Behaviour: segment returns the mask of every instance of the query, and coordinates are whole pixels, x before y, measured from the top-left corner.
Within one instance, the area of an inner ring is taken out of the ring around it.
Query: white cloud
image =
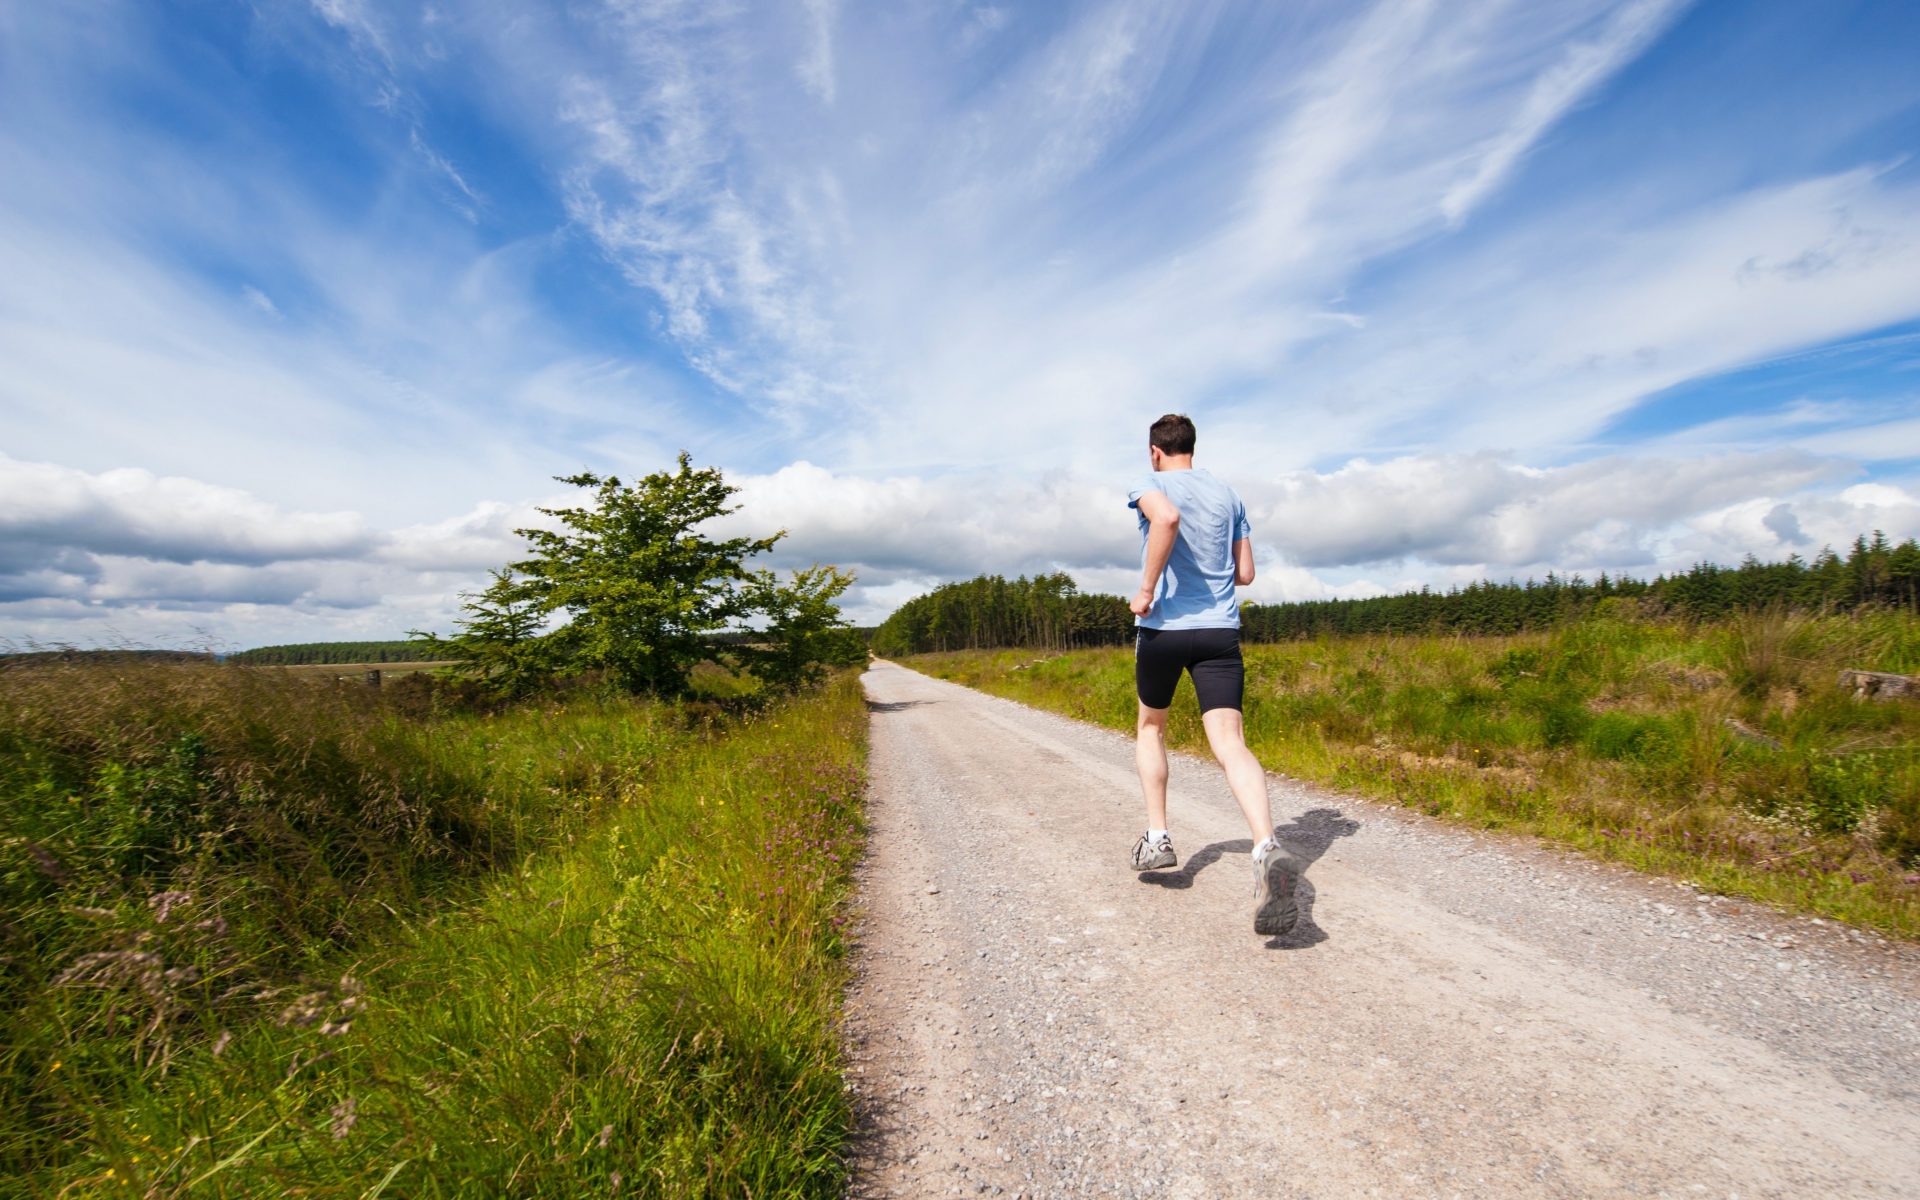
[[[791,537],[780,546],[780,559],[797,565],[820,560],[944,578],[975,574],[984,569],[1007,574],[1109,564],[1126,545],[1130,520],[1121,495],[1066,474],[1026,480],[977,473],[934,479],[895,477],[878,479],[841,475],[803,461],[768,475],[738,477],[740,509],[726,525],[762,535],[784,528]]]
[[[1841,544],[1877,526],[1895,537],[1920,536],[1920,495],[1893,484],[1857,484],[1835,493],[1825,489],[1855,473],[1846,464],[1793,451],[1772,450],[1678,459],[1616,456],[1539,469],[1490,453],[1412,455],[1379,462],[1357,460],[1337,469],[1235,477],[1252,516],[1261,571],[1250,596],[1264,601],[1370,595],[1428,585],[1442,588],[1483,578],[1600,571],[1645,575],[1683,569],[1703,558],[1731,562],[1750,552],[1771,560]],[[775,558],[788,566],[829,560],[858,568],[863,584],[850,601],[854,611],[871,615],[939,582],[985,571],[1010,575],[1066,569],[1088,590],[1127,591],[1137,571],[1139,541],[1122,485],[1064,472],[1045,477],[970,473],[933,478],[844,476],[802,461],[769,475],[740,477],[742,509],[726,527],[758,534],[788,530]]]
[[[487,571],[522,555],[526,545],[512,530],[552,524],[533,504],[483,503],[463,516],[386,531],[376,530],[358,513],[287,512],[240,490],[131,468],[92,473],[50,464],[22,462],[0,455],[0,627],[13,639],[71,640],[89,630],[109,642],[136,631],[176,638],[190,632],[239,644],[250,630],[297,630],[334,637],[394,636],[408,627],[448,628],[461,592],[479,585]]]
[[[1370,314],[1368,336],[1331,339],[1304,358],[1290,378],[1294,389],[1344,413],[1343,421],[1389,445],[1419,444],[1557,454],[1573,450],[1643,398],[1680,383],[1904,318],[1920,309],[1920,215],[1913,193],[1862,171],[1737,196],[1654,220],[1636,221],[1630,213],[1596,213],[1582,231],[1531,229],[1489,239],[1484,251],[1405,286],[1404,295]],[[1553,273],[1530,275],[1511,265],[1551,261]],[[1781,271],[1765,264],[1821,261],[1820,269]],[[1849,248],[1871,239],[1871,255]]]
[[[1442,237],[1522,175],[1528,155],[1671,25],[1678,0],[1378,4],[1338,20],[1288,14],[1236,49],[1244,79],[1203,68],[1245,13],[1126,0],[1078,7],[1007,53],[986,78],[950,45],[954,29],[1002,18],[973,9],[875,26],[817,7],[779,21],[733,6],[635,4],[513,20],[477,0],[472,30],[517,114],[558,114],[557,127],[522,118],[560,168],[571,216],[659,307],[662,327],[694,367],[775,422],[768,442],[821,463],[898,472],[1009,462],[1104,472],[1133,449],[1138,423],[1167,408],[1199,409],[1250,464],[1295,466],[1428,444],[1562,455],[1652,389],[1914,312],[1910,198],[1871,169],[1650,209],[1646,179],[1602,180],[1345,303],[1333,301],[1402,251]],[[860,88],[860,106],[799,103],[819,72],[766,72],[767,59],[829,65],[839,94]]]
[[[1849,428],[1827,430],[1802,437],[1799,444],[1810,452],[1845,457],[1867,462],[1920,458],[1920,416],[1905,419],[1857,425]]]
[[[352,513],[286,513],[241,491],[184,478],[156,476],[142,469],[121,469],[94,474],[49,464],[21,462],[0,454],[0,535],[7,543],[67,547],[88,553],[128,555],[176,563],[215,562],[256,564],[283,560],[350,557],[370,551],[377,542],[361,517]]]
[[[465,514],[441,521],[405,527],[394,531],[379,548],[377,560],[417,571],[448,571],[479,575],[525,556],[527,542],[514,532],[521,528],[553,528],[554,522],[530,503],[512,504],[487,500]],[[552,500],[544,506],[554,507]]]
[[[1677,521],[1741,498],[1786,496],[1852,473],[1838,464],[1785,450],[1763,453],[1674,460],[1610,457],[1549,469],[1530,468],[1489,453],[1409,456],[1380,463],[1358,460],[1330,473],[1299,472],[1250,491],[1270,498],[1264,505],[1250,500],[1257,528],[1292,560],[1306,566],[1333,567],[1407,558],[1438,564],[1483,564],[1508,568],[1544,563],[1587,568],[1650,562],[1648,539]]]
[[[1849,470],[1833,461],[1775,449],[1680,460],[1618,456],[1552,468],[1534,468],[1494,455],[1423,455],[1237,479],[1253,519],[1260,575],[1249,597],[1263,601],[1348,597],[1556,571],[1648,574],[1683,569],[1695,561],[1811,554],[1878,527],[1894,537],[1920,536],[1920,492],[1884,481],[1829,490]],[[459,516],[377,532],[358,514],[285,513],[231,489],[133,471],[98,473],[0,459],[0,506],[12,521],[0,536],[0,618],[15,636],[59,640],[137,628],[180,638],[188,631],[240,645],[248,639],[391,636],[406,628],[449,628],[460,594],[524,551],[513,529],[552,523],[536,510],[577,499],[484,503]],[[716,534],[788,532],[766,564],[783,569],[830,561],[856,570],[860,581],[845,603],[852,619],[872,624],[913,594],[984,571],[1011,575],[1067,569],[1086,590],[1125,592],[1138,575],[1138,534],[1121,484],[1071,473],[861,477],[799,461],[770,474],[733,474],[740,511],[716,524]]]

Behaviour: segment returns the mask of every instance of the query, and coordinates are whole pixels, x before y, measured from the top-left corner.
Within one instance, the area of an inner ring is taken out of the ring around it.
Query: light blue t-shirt
[[[1142,539],[1142,563],[1144,567],[1149,520],[1139,512],[1139,499],[1145,491],[1161,490],[1179,511],[1180,519],[1177,536],[1152,609],[1136,625],[1153,629],[1239,628],[1240,620],[1235,594],[1233,545],[1251,534],[1244,504],[1232,488],[1201,468],[1153,472],[1139,479],[1129,491],[1128,503],[1136,512]]]

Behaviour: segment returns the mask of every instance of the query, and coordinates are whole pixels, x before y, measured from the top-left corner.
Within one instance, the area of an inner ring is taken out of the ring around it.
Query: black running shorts
[[[1244,670],[1237,628],[1213,628],[1166,630],[1137,628],[1136,657],[1136,690],[1140,702],[1152,709],[1170,708],[1183,670],[1191,673],[1201,712],[1217,708],[1242,709]]]

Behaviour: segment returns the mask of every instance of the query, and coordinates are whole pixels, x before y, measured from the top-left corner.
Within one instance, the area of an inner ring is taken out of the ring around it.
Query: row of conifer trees
[[[1243,605],[1241,630],[1249,642],[1357,634],[1506,634],[1543,629],[1591,612],[1604,601],[1619,600],[1612,608],[1646,616],[1708,621],[1774,606],[1841,612],[1873,607],[1920,609],[1920,545],[1910,538],[1895,544],[1879,531],[1856,539],[1845,556],[1828,547],[1810,561],[1798,555],[1765,563],[1750,555],[1735,567],[1702,562],[1685,572],[1643,580],[1625,576],[1548,575],[1542,580],[1481,582],[1440,592],[1428,589],[1380,597]],[[1122,597],[1080,592],[1068,574],[1055,573],[1011,580],[995,575],[947,584],[905,604],[874,632],[873,649],[883,655],[997,647],[1056,649],[1124,643],[1132,637],[1133,617]]]
[[[247,665],[356,664],[427,661],[445,658],[445,654],[411,640],[353,641],[276,645],[241,651],[228,656],[227,661]]]

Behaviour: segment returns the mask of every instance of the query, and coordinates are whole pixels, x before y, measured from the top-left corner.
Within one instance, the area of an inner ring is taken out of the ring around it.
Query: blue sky
[[[860,572],[851,611],[868,620],[945,577],[1066,567],[1088,586],[1123,590],[1138,548],[1122,499],[1153,416],[1186,410],[1201,426],[1201,458],[1247,496],[1263,568],[1255,599],[1306,598],[1559,571],[1654,573],[1700,560],[1810,553],[1867,529],[1920,535],[1920,12],[1911,3],[1468,0],[1381,3],[781,3],[199,0],[51,5],[0,0],[0,604],[0,639],[252,643],[444,629],[460,591],[516,552],[512,529],[561,496],[555,473],[658,470],[682,447],[742,484],[740,527],[789,529],[781,562],[839,561]]]

